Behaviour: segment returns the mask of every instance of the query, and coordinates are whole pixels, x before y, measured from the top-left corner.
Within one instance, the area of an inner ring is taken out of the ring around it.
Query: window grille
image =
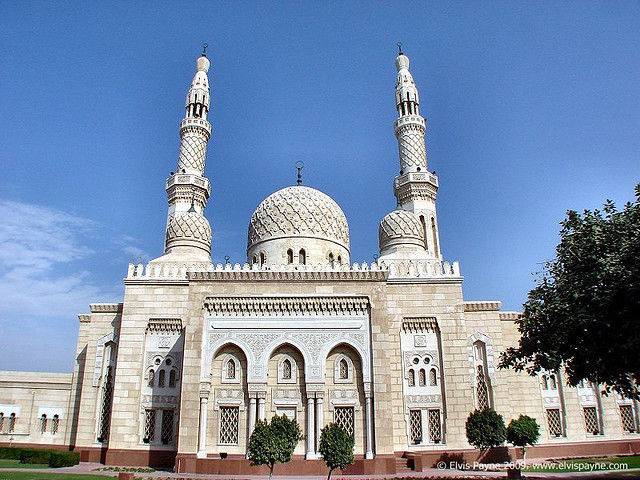
[[[155,373],[153,369],[150,369],[148,375],[148,386],[150,387],[154,387],[154,383]]]
[[[426,384],[426,373],[424,369],[420,369],[419,372],[419,386],[425,386]]]
[[[549,386],[548,384],[548,380],[546,375],[542,375],[542,379],[541,377],[542,383],[542,387],[544,390],[548,390]]]
[[[557,384],[555,375],[551,375],[550,378],[550,383],[551,389],[556,390],[557,388]]]
[[[600,429],[596,407],[584,407],[585,428],[587,432],[596,435],[600,433]]]
[[[347,359],[341,359],[339,363],[339,378],[342,380],[347,380],[349,377],[349,371],[348,364],[346,360]]]
[[[306,253],[304,249],[301,249],[299,252],[299,264],[301,264],[305,265],[306,263]]]
[[[432,368],[429,373],[429,385],[432,386],[436,386],[437,384],[437,374],[435,368]]]
[[[103,385],[102,398],[99,429],[97,441],[102,442],[108,438],[110,422],[113,386],[112,375],[112,367],[107,367],[107,373],[106,373]]]
[[[233,445],[238,443],[239,408],[240,407],[220,407],[220,444],[229,444]]]
[[[334,423],[343,428],[350,436],[354,437],[355,432],[354,417],[354,407],[334,407]]]
[[[0,434],[4,429],[4,413],[2,412],[0,412]]]
[[[174,429],[174,410],[162,410],[161,431],[161,440],[162,444],[167,445],[173,441]]]
[[[415,386],[415,371],[412,369],[409,370],[408,385],[411,387]]]
[[[9,433],[13,433],[15,429],[15,427],[17,420],[15,413],[11,413],[9,419],[8,427],[8,431]]]
[[[416,445],[422,443],[422,414],[421,410],[410,410],[409,415],[410,438],[411,444]]]
[[[165,387],[166,377],[166,373],[165,369],[161,369],[159,370],[158,379],[158,387],[164,388]]]
[[[291,361],[287,359],[285,359],[282,365],[282,378],[286,380],[288,380],[292,379],[292,368]]]
[[[41,416],[40,423],[40,430],[43,435],[46,432],[47,428],[47,418],[46,414],[44,414]]]
[[[143,442],[146,443],[150,443],[154,441],[155,435],[155,429],[156,411],[153,409],[146,409],[145,412],[145,420]]]
[[[226,366],[226,378],[230,380],[235,379],[236,377],[236,367],[235,362],[231,359],[229,359]]]
[[[620,411],[623,429],[628,432],[632,433],[636,432],[636,428],[634,414],[632,405],[620,405]]]
[[[440,443],[442,436],[441,430],[440,409],[430,409],[428,412],[428,422],[429,438],[432,443]]]
[[[562,436],[563,432],[561,417],[559,409],[547,409],[547,420],[550,437],[551,436],[559,437]]]
[[[484,373],[482,366],[478,366],[477,369],[476,388],[478,407],[479,410],[489,409],[488,389]]]
[[[176,378],[177,374],[175,369],[173,369],[170,371],[169,378],[169,387],[171,388],[175,388],[176,386]]]
[[[52,420],[51,427],[51,433],[55,435],[57,433],[59,426],[59,417],[58,415],[54,415]]]

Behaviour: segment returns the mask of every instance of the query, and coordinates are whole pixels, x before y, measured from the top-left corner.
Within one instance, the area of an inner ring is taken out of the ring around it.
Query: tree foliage
[[[466,421],[466,433],[468,442],[475,447],[482,450],[501,445],[506,441],[506,429],[503,417],[491,409],[485,409],[472,411]]]
[[[343,469],[353,463],[354,459],[354,438],[344,429],[335,423],[331,423],[322,429],[320,439],[318,451],[322,456],[329,469],[327,480],[330,480],[332,471],[337,468]]]
[[[523,317],[517,322],[521,337],[518,347],[509,349],[501,355],[500,367],[526,371],[533,376],[542,370],[554,371],[564,368],[567,382],[574,387],[583,379],[602,385],[605,391],[614,390],[625,396],[639,398],[637,385],[640,381],[640,311],[640,185],[637,185],[635,202],[628,202],[621,211],[610,200],[606,201],[602,210],[569,211],[561,225],[560,238],[555,259],[546,263],[534,289],[530,292],[524,306]]]
[[[257,421],[254,429],[249,440],[248,449],[248,457],[251,461],[252,465],[266,465],[270,468],[270,473],[269,477],[271,478],[276,463],[285,463],[290,461],[294,450],[297,444],[303,437],[299,426],[295,420],[289,419],[285,416],[276,416],[272,417],[270,423],[266,421]]]
[[[538,441],[540,434],[538,422],[533,418],[525,415],[521,415],[516,419],[512,419],[509,424],[506,431],[506,437],[507,441],[517,447],[521,447],[524,449],[529,445],[533,445]]]

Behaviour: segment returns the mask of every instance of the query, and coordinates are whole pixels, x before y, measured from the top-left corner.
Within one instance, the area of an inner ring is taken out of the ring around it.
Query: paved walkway
[[[432,469],[422,472],[409,472],[392,475],[338,475],[332,476],[332,480],[351,480],[390,479],[394,478],[401,479],[439,479],[456,480],[506,478],[506,472],[469,471]],[[625,471],[583,472],[561,473],[524,473],[523,478],[530,480],[554,480],[559,479],[582,480],[604,480],[640,478],[640,468]],[[137,477],[158,480],[180,479],[185,480],[198,479],[221,480],[264,480],[269,477],[265,475],[219,475],[181,474],[159,471],[149,473],[133,472]],[[39,473],[68,473],[101,475],[107,477],[117,477],[119,472],[105,471],[95,471],[105,466],[98,463],[82,463],[73,467],[50,469],[23,469],[19,468],[5,469],[0,469],[0,472],[8,472],[15,471]],[[273,480],[325,480],[327,476],[283,476],[277,475],[277,467]]]

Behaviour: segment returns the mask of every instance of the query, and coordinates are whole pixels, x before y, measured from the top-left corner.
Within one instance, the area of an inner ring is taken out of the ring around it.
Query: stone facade
[[[180,131],[182,141],[177,170],[167,182],[168,212],[165,254],[146,265],[129,265],[122,304],[91,304],[90,313],[79,315],[80,328],[73,375],[0,372],[0,442],[67,446],[80,451],[83,460],[132,465],[174,465],[179,472],[246,473],[253,471],[245,458],[247,441],[256,421],[278,414],[297,419],[305,435],[285,473],[324,472],[317,451],[319,432],[327,423],[337,422],[354,436],[357,461],[352,473],[395,472],[397,456],[409,458],[416,470],[430,465],[445,453],[469,453],[464,424],[471,410],[492,407],[508,420],[522,414],[533,416],[542,427],[541,445],[531,450],[531,455],[637,451],[638,409],[634,402],[613,396],[603,397],[595,386],[567,387],[559,372],[547,372],[537,377],[497,369],[498,354],[518,342],[517,312],[502,312],[498,301],[472,302],[464,301],[459,263],[442,261],[436,218],[437,176],[428,171],[424,141],[425,121],[420,115],[418,91],[408,70],[409,59],[401,52],[396,62],[398,68],[396,133],[399,144],[401,170],[394,183],[398,205],[380,224],[380,258],[372,264],[350,264],[349,230],[343,212],[332,199],[312,188],[297,186],[278,191],[259,205],[249,224],[247,264],[212,265],[210,258],[211,231],[203,212],[211,190],[204,174],[206,144],[210,137],[208,59],[199,57]]]

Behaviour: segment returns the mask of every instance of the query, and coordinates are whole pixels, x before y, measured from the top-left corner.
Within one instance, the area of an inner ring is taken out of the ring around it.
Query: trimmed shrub
[[[53,452],[49,450],[31,449],[23,449],[19,457],[20,463],[25,464],[48,464],[50,457]]]
[[[23,448],[9,447],[0,447],[0,459],[4,459],[19,460],[20,456],[24,449]]]
[[[76,465],[80,463],[80,454],[77,452],[51,452],[51,454],[48,463],[49,467],[53,468],[68,467]]]
[[[483,450],[502,445],[506,439],[506,428],[504,422],[503,417],[490,408],[483,410],[476,410],[470,414],[466,422],[466,432],[468,442],[476,448]]]

